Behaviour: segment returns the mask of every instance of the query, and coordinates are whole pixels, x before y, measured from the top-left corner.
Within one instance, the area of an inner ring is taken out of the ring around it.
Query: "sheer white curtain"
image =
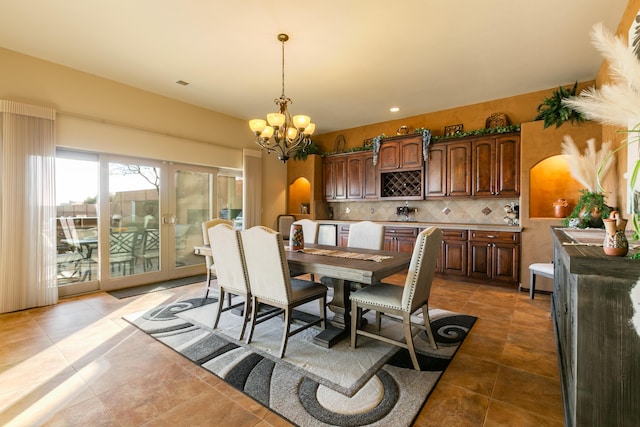
[[[56,304],[58,296],[56,281],[56,216],[54,174],[55,150],[55,110],[11,101],[0,100],[0,313],[9,312],[32,307]]]
[[[262,152],[258,150],[252,150],[244,149],[243,152],[243,210],[243,226],[245,230],[257,225],[261,225],[262,201],[262,185],[261,181],[262,169]]]

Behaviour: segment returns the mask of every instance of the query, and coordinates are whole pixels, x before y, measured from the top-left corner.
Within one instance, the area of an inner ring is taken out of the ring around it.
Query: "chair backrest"
[[[221,223],[208,229],[208,239],[210,243],[213,257],[216,261],[216,274],[219,286],[223,287],[227,290],[236,291],[245,295],[249,294],[250,289],[244,257],[243,247],[240,232],[227,223]]]
[[[306,243],[310,243],[314,244],[317,243],[317,240],[319,228],[319,223],[308,219],[302,219],[294,222],[294,224],[298,224],[302,225],[304,241]]]
[[[291,301],[290,274],[282,237],[280,233],[263,226],[255,226],[241,232],[242,241],[249,281],[252,295],[283,304],[287,304]]]
[[[435,273],[437,259],[440,251],[442,238],[442,233],[440,229],[436,227],[429,227],[418,234],[407,275],[402,298],[402,309],[412,312],[429,300],[432,281]]]
[[[110,255],[125,254],[129,254],[133,255],[133,252],[136,239],[137,231],[125,231],[121,232],[110,232]]]
[[[159,250],[160,246],[159,229],[155,228],[145,229],[143,236],[143,254],[147,253],[151,251],[157,252]]]
[[[282,234],[284,240],[289,239],[290,229],[292,224],[295,220],[295,217],[292,215],[283,215],[285,214],[277,216],[277,231]]]
[[[347,246],[353,248],[380,250],[384,249],[384,243],[385,225],[380,224],[369,221],[362,221],[349,225],[348,243]]]
[[[224,219],[217,218],[213,218],[202,223],[202,227],[203,243],[205,245],[209,245],[210,243],[208,231],[209,229],[214,227],[219,224],[225,224],[232,225],[231,221]],[[213,263],[213,258],[210,256],[205,256],[205,261],[208,269]]]
[[[67,217],[63,219],[65,220],[67,224],[67,228],[72,240],[74,248],[75,247],[79,249],[77,250],[81,250],[81,248],[79,236],[77,230],[75,226],[74,218],[72,217]]]
[[[59,220],[61,227],[62,227],[65,238],[67,244],[75,249],[77,249],[76,245],[71,234],[66,217],[60,217]]]

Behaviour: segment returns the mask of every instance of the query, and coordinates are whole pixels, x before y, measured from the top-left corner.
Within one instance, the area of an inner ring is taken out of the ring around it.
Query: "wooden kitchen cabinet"
[[[424,174],[423,143],[421,135],[411,135],[383,139],[380,146],[378,158],[379,170],[379,198],[389,200],[424,200]]]
[[[346,195],[347,199],[363,199],[363,184],[364,158],[360,155],[351,155],[347,157],[347,193]]]
[[[412,253],[414,248],[417,237],[417,228],[409,227],[385,227],[384,246],[384,250],[389,251]]]
[[[468,247],[468,276],[473,278],[490,280],[499,282],[519,284],[519,257],[520,247],[519,243],[520,233],[510,232],[470,231]]]
[[[417,135],[408,138],[404,137],[400,139],[384,139],[380,146],[378,159],[381,171],[388,170],[423,168],[422,139],[422,135]]]
[[[425,198],[454,197],[517,197],[520,193],[520,134],[497,135],[493,135],[472,139],[466,138],[432,144],[429,148],[425,176]]]
[[[506,136],[482,138],[472,141],[472,182],[473,188],[472,195],[480,197],[493,197],[497,196],[508,197],[518,196],[520,192],[520,140],[519,135],[506,135]]]
[[[373,163],[373,151],[365,151],[329,156],[323,158],[324,191],[324,199],[327,201],[377,199],[379,194],[378,189],[378,169]]]
[[[466,276],[467,272],[467,242],[468,234],[467,230],[454,230],[442,229],[442,240],[441,249],[436,266],[436,271],[447,276],[451,275],[456,276]]]
[[[347,157],[343,155],[340,156],[335,156],[325,157],[323,160],[323,171],[324,193],[324,197],[326,201],[346,200],[347,192]]]
[[[346,247],[348,246],[349,225],[345,224],[341,224],[338,226],[337,241],[337,246]]]
[[[429,147],[428,153],[428,157],[426,161],[426,170],[425,174],[426,178],[425,191],[425,197],[443,197],[447,195],[447,148],[446,144],[434,144]]]
[[[425,194],[426,198],[439,197],[458,197],[471,195],[471,141],[439,144],[435,144],[429,147],[429,152],[427,161],[426,174]]]

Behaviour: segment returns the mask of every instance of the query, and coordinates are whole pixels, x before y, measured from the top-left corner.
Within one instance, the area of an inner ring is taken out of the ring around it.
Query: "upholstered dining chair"
[[[385,225],[368,221],[361,221],[351,224],[349,227],[348,241],[347,246],[351,248],[356,248],[378,250],[382,250],[384,246]]]
[[[317,240],[319,228],[319,223],[308,219],[301,219],[292,223],[297,224],[303,225],[302,226],[304,241],[306,243],[314,244],[317,243]]]
[[[250,307],[250,290],[240,232],[228,224],[222,223],[208,229],[209,240],[213,257],[216,261],[216,271],[219,294],[218,308],[213,328],[217,328],[222,313],[238,307],[243,306],[243,323],[238,340],[243,339],[249,317]],[[224,305],[225,294],[241,296],[245,301],[232,305],[230,297],[226,307]]]
[[[291,226],[295,220],[295,216],[286,214],[282,214],[277,216],[277,228],[276,226],[277,231],[281,233],[285,241],[289,239],[289,237]]]
[[[293,224],[298,224],[302,225],[302,229],[303,233],[304,243],[314,244],[317,243],[318,234],[319,230],[319,223],[308,219],[302,219],[293,222]],[[315,281],[315,274],[310,274],[311,281]],[[297,272],[292,272],[292,276],[298,276],[302,274]]]
[[[357,345],[357,336],[361,335],[376,339],[404,348],[408,349],[414,368],[420,370],[414,346],[412,327],[426,331],[432,348],[438,349],[430,325],[428,302],[438,254],[440,250],[442,233],[440,229],[435,227],[430,227],[420,232],[417,238],[404,287],[383,283],[377,283],[361,289],[351,294],[350,298],[352,310],[351,325],[351,347],[355,349]],[[400,317],[403,324],[404,334],[404,342],[385,336],[380,334],[381,319],[383,315],[393,320],[400,320],[392,315]],[[377,334],[368,330],[360,329],[362,309],[376,310],[376,320]],[[412,321],[411,314],[422,308],[422,322],[418,323]]]
[[[349,230],[347,247],[352,248],[379,250],[383,250],[384,248],[385,225],[368,221],[360,221],[349,226]],[[321,278],[321,282],[325,285],[335,287],[335,281],[340,279],[331,278],[326,276]],[[350,290],[356,290],[366,286],[365,284],[353,282],[352,281]]]
[[[216,276],[216,270],[214,262],[214,258],[210,256],[205,256],[205,261],[206,265],[207,273],[205,288],[205,299],[207,298],[210,290],[212,289],[211,282]],[[213,218],[202,223],[203,245],[210,245],[208,230],[213,227],[219,224],[225,224],[232,225],[232,222],[228,220],[217,218]]]
[[[280,358],[284,357],[289,337],[318,324],[324,329],[326,324],[326,309],[325,305],[327,288],[319,283],[291,278],[281,234],[271,229],[261,226],[256,226],[241,232],[244,253],[251,291],[252,307],[251,323],[247,343],[251,342],[256,324],[277,316],[280,312],[257,319],[258,305],[266,305],[284,310],[284,328],[281,347],[279,354]],[[292,330],[292,311],[296,307],[314,300],[319,300],[320,317]]]

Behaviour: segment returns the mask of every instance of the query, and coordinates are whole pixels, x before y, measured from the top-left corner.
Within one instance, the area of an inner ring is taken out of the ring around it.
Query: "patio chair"
[[[145,272],[148,271],[148,268],[153,267],[153,260],[158,260],[158,269],[160,268],[159,264],[160,242],[160,230],[156,228],[150,229],[145,229],[143,235],[142,244],[142,248],[143,268]]]
[[[288,338],[310,327],[320,324],[325,329],[326,311],[325,303],[327,288],[321,284],[309,281],[290,278],[288,263],[281,234],[271,229],[261,226],[256,226],[241,232],[242,242],[251,291],[252,308],[251,323],[247,343],[251,342],[256,324],[261,323],[279,314],[278,312],[257,319],[259,305],[266,305],[284,310],[284,328],[279,358],[284,357],[286,349]],[[321,317],[296,328],[293,332],[291,328],[293,309],[298,306],[318,299]]]
[[[417,238],[404,287],[383,283],[377,283],[361,289],[351,294],[350,298],[352,310],[351,325],[351,347],[355,349],[357,345],[357,336],[362,335],[408,349],[414,368],[420,370],[414,346],[412,327],[425,330],[432,348],[437,349],[430,322],[428,302],[437,259],[440,250],[442,233],[440,229],[433,227],[429,227],[421,232]],[[381,316],[403,323],[404,335],[404,342],[380,334]],[[376,333],[360,328],[362,309],[376,310]],[[422,308],[422,318],[419,323],[412,320],[411,314]]]
[[[138,231],[122,231],[120,232],[110,231],[110,253],[109,257],[112,273],[114,272],[116,267],[122,271],[122,275],[126,275],[128,265],[129,269],[129,274],[133,274],[134,270],[134,247]]]

